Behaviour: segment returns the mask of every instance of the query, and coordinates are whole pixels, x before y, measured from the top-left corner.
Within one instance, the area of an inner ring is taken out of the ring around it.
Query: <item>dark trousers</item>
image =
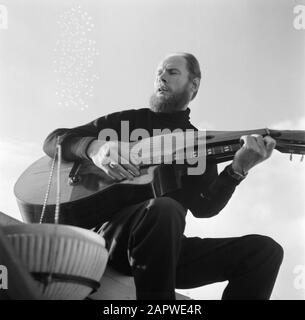
[[[249,235],[241,237],[223,238],[205,238],[193,237],[189,238],[184,236],[186,210],[176,201],[167,197],[154,199],[125,208],[114,216],[113,220],[102,226],[100,233],[107,241],[109,252],[109,264],[119,271],[134,276],[137,299],[175,299],[175,288],[185,289],[228,280],[228,284],[222,295],[222,299],[269,299],[283,258],[283,248],[271,238],[260,235]]]

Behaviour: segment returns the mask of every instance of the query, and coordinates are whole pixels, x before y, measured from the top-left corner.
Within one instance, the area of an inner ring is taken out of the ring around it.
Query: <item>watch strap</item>
[[[227,165],[227,172],[229,175],[230,176],[235,179],[235,180],[240,181],[246,178],[247,174],[247,173],[242,174],[238,172],[233,169],[232,165],[231,163],[228,167]]]

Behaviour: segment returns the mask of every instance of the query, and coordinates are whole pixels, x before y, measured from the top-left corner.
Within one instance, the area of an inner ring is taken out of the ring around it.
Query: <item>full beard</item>
[[[189,103],[190,99],[188,90],[185,88],[182,92],[178,93],[173,93],[167,96],[162,95],[158,95],[155,93],[152,94],[150,98],[150,105],[151,109],[155,112],[158,112],[171,113],[184,110],[186,105]]]

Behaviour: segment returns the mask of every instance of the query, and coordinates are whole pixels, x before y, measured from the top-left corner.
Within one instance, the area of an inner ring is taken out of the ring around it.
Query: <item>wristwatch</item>
[[[228,167],[227,165],[227,173],[233,178],[238,181],[241,181],[246,178],[246,177],[248,173],[244,173],[242,174],[233,170],[232,165],[231,163]]]

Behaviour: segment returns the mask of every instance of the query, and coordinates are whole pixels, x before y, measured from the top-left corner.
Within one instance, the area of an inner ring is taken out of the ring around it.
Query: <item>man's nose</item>
[[[159,76],[159,80],[164,83],[168,82],[167,81],[167,78],[166,73],[164,70]]]

